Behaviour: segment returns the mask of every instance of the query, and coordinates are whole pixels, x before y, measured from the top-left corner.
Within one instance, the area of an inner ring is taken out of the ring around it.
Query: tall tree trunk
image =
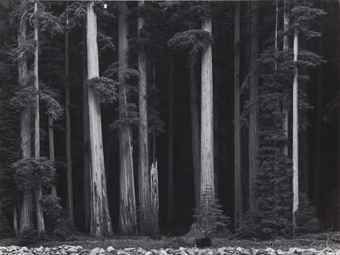
[[[147,57],[144,49],[140,49],[138,55],[139,85],[139,211],[140,231],[145,234],[152,233],[151,204],[149,163],[148,134],[148,125],[147,102]],[[139,37],[144,25],[144,21],[143,17],[138,17],[138,29]],[[142,7],[145,5],[143,0],[139,2],[139,6]]]
[[[258,167],[257,161],[258,151],[258,111],[258,87],[257,64],[257,56],[259,48],[258,35],[258,4],[255,2],[251,2],[251,10],[252,14],[251,23],[251,31],[252,39],[251,43],[250,62],[251,73],[250,82],[250,105],[249,118],[249,209],[252,213],[256,208],[256,202],[255,191],[256,179]]]
[[[197,209],[199,207],[200,193],[200,131],[199,114],[198,89],[198,85],[196,77],[196,73],[197,55],[191,54],[189,59],[190,71],[190,104],[191,116],[192,140],[192,159],[194,175],[194,187],[195,205]]]
[[[49,150],[49,159],[54,162],[55,160],[55,149],[54,132],[54,122],[52,118],[50,117],[48,117],[48,132]],[[56,187],[56,183],[53,183],[52,185],[52,189],[51,191],[52,195],[56,197],[57,195]]]
[[[298,32],[295,28],[294,35],[294,49],[293,47],[294,56],[295,70],[293,84],[293,116],[292,153],[293,175],[292,184],[293,182],[293,203],[292,210],[293,234],[295,233],[296,221],[296,213],[298,209],[299,205],[299,154],[299,145],[298,140],[299,142],[299,138],[298,131],[299,133],[298,112],[298,68],[297,64],[298,58]]]
[[[151,193],[151,214],[152,220],[153,234],[158,234],[159,232],[159,191],[158,172],[158,165],[157,161],[153,161],[151,167],[150,173]]]
[[[112,230],[108,204],[104,159],[102,134],[101,113],[100,101],[92,88],[88,88],[89,127],[91,168],[90,177],[90,233],[96,236],[112,235]],[[99,64],[97,38],[97,19],[94,10],[94,2],[89,2],[87,5],[87,61],[88,79],[99,77]]]
[[[242,186],[241,163],[241,148],[240,125],[240,63],[240,3],[235,3],[234,24],[234,224],[235,230],[239,226],[242,216]]]
[[[35,17],[34,26],[34,40],[35,44],[34,57],[34,87],[36,92],[35,103],[35,118],[34,123],[35,139],[34,143],[35,153],[35,159],[38,160],[40,159],[40,105],[39,107],[40,102],[39,93],[40,93],[39,88],[39,46],[38,25],[39,27],[38,20],[38,1],[36,0],[34,4],[34,13]],[[37,225],[38,233],[41,234],[45,232],[45,225],[43,211],[41,204],[42,194],[42,189],[41,184],[35,189],[35,194]]]
[[[150,172],[151,178],[150,177],[151,189],[151,207],[152,215],[151,217],[152,221],[151,226],[152,224],[153,234],[159,234],[159,190],[158,171],[157,150],[157,135],[156,133],[157,131],[155,127],[152,131],[152,160]],[[156,73],[156,63],[153,63],[152,68],[152,89],[157,92]]]
[[[174,87],[173,76],[174,70],[173,72],[174,67],[173,58],[169,56],[169,70],[168,93],[168,125],[167,130],[168,128],[168,175],[167,182],[168,180],[167,193],[168,204],[167,213],[167,222],[170,227],[174,220],[174,171],[173,167],[174,151],[174,98]]]
[[[336,220],[335,219],[337,231],[338,230],[340,229],[340,160],[338,156],[337,168],[337,174],[336,193]],[[337,126],[338,132],[338,139],[337,146],[338,154],[339,156],[340,150],[340,107],[338,106],[337,120],[338,128]],[[337,72],[338,76],[338,83],[340,80],[340,64],[338,64],[338,68]],[[340,34],[338,31],[337,35],[337,44],[338,46],[340,43]],[[338,0],[338,10],[337,12],[339,17],[340,11],[340,0]],[[339,59],[340,55],[340,50],[339,45],[337,48],[337,56]],[[340,17],[337,21],[339,27],[340,21]]]
[[[30,107],[26,107],[21,113],[20,118],[20,126],[21,148],[22,158],[29,158],[32,156],[31,145],[31,135],[32,137],[31,122],[32,113]],[[20,209],[20,215],[19,232],[23,234],[23,231],[27,229],[31,229],[33,226],[32,218],[33,214],[33,202],[32,191],[28,190],[23,192],[22,203]],[[18,82],[21,87],[26,86],[27,74],[27,59],[24,54],[18,61]],[[22,47],[25,43],[26,39],[26,35],[27,29],[26,22],[22,17],[19,24],[18,39],[18,47]],[[14,217],[16,222],[17,216]]]
[[[212,46],[210,45],[202,52],[201,73],[201,174],[200,197],[200,202],[203,205],[209,202],[204,200],[207,194],[209,198],[210,197],[215,197],[214,172],[214,153],[213,112],[213,76],[212,53]],[[207,31],[212,37],[212,20],[209,16],[202,21],[202,30]]]
[[[66,155],[67,177],[67,204],[68,216],[72,224],[74,221],[74,216],[73,193],[73,172],[72,165],[71,142],[71,127],[70,104],[70,94],[69,71],[69,31],[67,26],[65,34],[65,114],[66,136],[65,140],[66,148]],[[67,13],[66,16],[66,25],[68,26],[69,21]]]
[[[83,103],[82,101],[83,107],[83,174],[84,172],[83,179],[83,198],[84,220],[85,230],[89,232],[90,220],[90,174],[91,170],[90,155],[89,127],[89,110],[88,97],[87,76],[86,41],[86,36],[87,32],[86,25],[86,20],[84,20],[85,26],[84,25],[83,38],[83,91],[82,89],[83,97]]]
[[[313,200],[319,214],[320,192],[320,179],[321,161],[322,145],[321,138],[322,134],[323,102],[323,65],[321,64],[318,74],[318,79],[316,91],[316,107],[315,105],[316,112],[316,116],[314,125],[315,125],[314,156],[315,162],[314,160],[313,175]],[[320,52],[321,57],[323,54],[323,48],[322,37],[321,39]],[[338,186],[340,189],[340,182],[338,182]],[[340,161],[339,163],[339,168],[340,170]],[[340,191],[338,197],[340,196]]]
[[[137,223],[134,181],[134,179],[132,137],[130,126],[126,123],[124,123],[119,129],[119,139],[120,161],[120,214],[119,223],[121,232],[125,234],[131,234],[136,232]],[[123,122],[126,122],[128,117],[128,93],[124,73],[128,67],[128,29],[127,14],[128,10],[126,2],[121,2],[119,5],[118,28],[118,34],[119,40],[118,44],[119,52],[119,80],[120,84],[119,91],[119,112],[120,118]]]
[[[287,156],[289,155],[288,145],[289,143],[289,109],[288,111],[289,108],[287,104],[283,106],[283,128],[286,139],[286,142],[284,146],[284,155]],[[288,4],[288,0],[284,0],[284,31],[285,33],[288,31],[289,27],[289,21]],[[283,38],[283,49],[284,51],[288,51],[289,49],[289,44],[288,39],[289,39],[287,34],[285,34]]]

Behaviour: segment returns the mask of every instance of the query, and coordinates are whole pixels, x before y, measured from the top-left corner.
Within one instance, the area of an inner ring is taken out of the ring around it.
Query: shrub
[[[202,237],[210,237],[215,236],[221,234],[228,234],[229,230],[228,228],[230,221],[229,217],[225,216],[222,207],[216,197],[212,196],[212,192],[207,191],[203,196],[200,203],[199,207],[195,209],[194,217],[195,221],[193,228],[196,228],[195,232]]]
[[[28,228],[28,229],[23,230],[23,232],[19,234],[18,239],[18,241],[19,245],[24,246],[34,245],[38,243],[42,238],[39,235],[37,230],[32,228]]]
[[[299,197],[299,208],[296,214],[296,222],[297,226],[296,229],[296,233],[300,234],[309,233],[315,233],[319,231],[320,229],[320,224],[318,219],[316,216],[316,211],[315,207],[311,204],[306,194],[302,193],[301,193]]]

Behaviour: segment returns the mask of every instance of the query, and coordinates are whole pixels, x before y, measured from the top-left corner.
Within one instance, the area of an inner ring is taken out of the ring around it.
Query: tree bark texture
[[[124,234],[131,234],[136,232],[137,227],[136,204],[135,195],[134,178],[133,159],[132,136],[131,129],[129,125],[125,123],[128,117],[128,93],[124,73],[128,67],[128,29],[127,14],[128,10],[126,2],[121,2],[119,5],[118,28],[119,68],[119,113],[120,119],[123,123],[119,129],[119,140],[120,162],[120,196],[119,221],[120,231]]]
[[[202,52],[201,69],[201,174],[200,197],[200,203],[205,203],[210,201],[204,201],[205,195],[210,195],[207,197],[215,197],[214,172],[214,153],[213,112],[213,73],[212,46],[210,45]],[[212,21],[209,16],[202,21],[202,25],[201,29],[210,33],[212,37]]]
[[[89,127],[90,157],[91,164],[90,169],[90,231],[91,234],[97,236],[103,236],[112,234],[111,222],[108,205],[106,181],[104,162],[101,116],[100,100],[90,86],[88,90]],[[99,63],[98,56],[97,33],[97,19],[94,10],[94,2],[89,2],[87,5],[87,60],[88,80],[99,76]]]
[[[30,158],[32,155],[31,145],[32,135],[31,120],[32,122],[32,112],[30,107],[26,107],[28,108],[23,109],[20,115],[20,124],[21,150],[21,154],[22,158]],[[22,202],[20,208],[20,217],[18,229],[18,232],[21,233],[27,229],[31,229],[33,226],[33,197],[32,190],[25,190],[22,194]],[[21,87],[26,86],[27,76],[27,57],[24,55],[18,59],[18,82]],[[26,36],[27,30],[26,20],[22,17],[19,24],[18,39],[18,47],[23,47],[26,40]],[[15,222],[17,222],[17,215],[14,216]],[[15,207],[15,213],[17,210],[15,205]]]

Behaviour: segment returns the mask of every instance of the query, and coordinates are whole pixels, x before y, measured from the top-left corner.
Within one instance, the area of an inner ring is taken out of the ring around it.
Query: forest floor
[[[87,236],[74,236],[70,241],[47,241],[36,244],[36,246],[40,246],[51,247],[63,245],[82,246],[83,248],[90,249],[97,247],[104,248],[111,246],[116,249],[133,248],[139,247],[147,250],[154,249],[169,248],[190,247],[194,246],[193,238],[189,238],[185,236],[179,237],[169,237],[163,236],[158,239],[153,239],[149,237],[135,236],[131,237],[123,236],[119,236],[108,239],[100,239]],[[251,248],[260,249],[269,247],[275,249],[287,250],[292,247],[305,248],[314,248],[320,250],[327,248],[336,249],[340,249],[340,232],[332,232],[328,233],[324,233],[304,235],[293,239],[279,239],[266,241],[235,239],[217,238],[213,239],[213,243],[212,247],[241,247],[247,249]],[[19,245],[17,240],[12,238],[0,240],[0,246]]]

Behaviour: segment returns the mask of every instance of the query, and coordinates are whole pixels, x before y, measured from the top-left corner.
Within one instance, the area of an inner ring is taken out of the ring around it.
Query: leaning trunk
[[[249,122],[249,210],[253,212],[256,208],[255,207],[256,203],[255,190],[257,171],[258,167],[257,163],[258,147],[258,131],[257,133],[258,125],[258,101],[258,86],[257,67],[256,60],[257,62],[258,46],[258,35],[257,31],[258,25],[258,7],[257,3],[253,2],[251,4],[252,13],[251,28],[252,39],[251,43],[250,62],[251,74],[249,88],[250,86],[250,93],[249,97],[250,99]]]
[[[200,206],[210,202],[205,200],[206,197],[213,198],[215,197],[214,172],[214,153],[213,114],[213,81],[212,58],[212,48],[211,43],[207,48],[203,50],[202,54],[201,67],[201,174],[200,197]],[[212,35],[212,21],[210,17],[206,17],[202,22],[202,30],[206,31]]]
[[[146,54],[144,49],[140,49],[138,57],[139,85],[139,127],[138,125],[139,133],[139,211],[140,231],[147,234],[152,232],[152,227],[151,225],[152,221],[151,217],[150,188],[149,157],[148,142],[148,126],[147,103],[147,59]],[[144,25],[144,20],[141,16],[138,19],[138,29],[139,37]],[[140,1],[139,4],[140,8],[144,5],[144,1]]]
[[[135,192],[134,183],[133,156],[132,139],[131,129],[127,122],[128,120],[128,94],[124,73],[128,66],[128,37],[127,8],[126,2],[119,3],[118,31],[119,43],[118,41],[119,54],[119,81],[120,85],[119,90],[119,114],[120,119],[123,123],[119,129],[119,139],[120,161],[120,209],[119,213],[120,217],[119,219],[120,229],[123,234],[131,234],[136,232],[136,226],[137,222],[136,215]]]
[[[92,235],[99,236],[109,235],[112,233],[111,222],[108,205],[106,181],[104,162],[103,144],[102,135],[101,116],[100,101],[93,88],[88,87],[89,128],[90,146],[90,159],[91,163],[90,170],[91,170],[89,179],[90,183],[90,232]],[[88,79],[99,77],[99,63],[98,56],[97,33],[97,19],[94,10],[94,3],[90,1],[87,5],[87,61]]]
[[[31,147],[31,109],[32,108],[28,107],[21,112],[20,119],[20,126],[21,148],[22,158],[29,158],[32,156]],[[23,193],[21,208],[20,212],[19,231],[21,233],[27,229],[31,229],[33,226],[32,218],[33,212],[33,202],[32,191],[26,189]],[[27,84],[25,84],[27,77],[27,59],[24,54],[18,61],[18,81],[20,86],[23,87]],[[26,40],[26,31],[27,27],[24,20],[22,18],[20,21],[18,35],[18,47],[22,47]],[[17,222],[17,215],[14,216],[14,221]],[[16,205],[15,207],[15,213],[16,211]]]

